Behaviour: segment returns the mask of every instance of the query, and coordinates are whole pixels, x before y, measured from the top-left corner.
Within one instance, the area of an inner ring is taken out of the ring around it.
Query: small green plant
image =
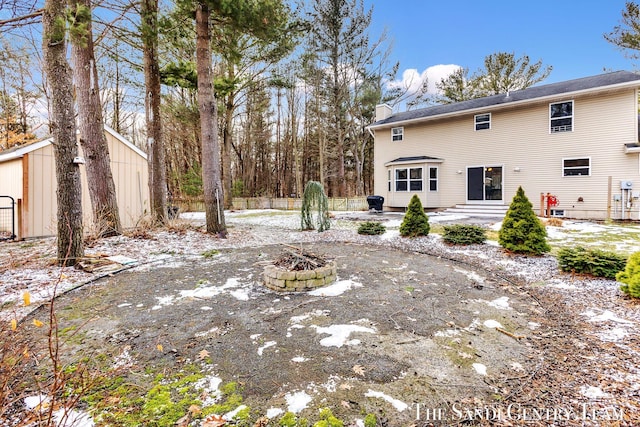
[[[367,235],[380,235],[386,233],[386,227],[379,222],[372,221],[368,221],[360,224],[357,230],[358,234]]]
[[[401,236],[406,237],[410,237],[425,236],[429,234],[430,228],[428,218],[424,211],[421,201],[417,195],[413,195],[409,203],[399,230]]]
[[[320,420],[315,423],[312,427],[343,427],[344,425],[343,421],[335,417],[332,412],[329,408],[322,408],[319,415]]]
[[[520,253],[530,255],[539,255],[550,251],[550,247],[547,243],[546,239],[547,235],[545,227],[533,211],[533,206],[526,196],[522,187],[519,187],[512,201],[503,221],[499,234],[498,242],[504,248],[515,253]]]
[[[443,240],[448,244],[457,245],[461,245],[482,244],[487,238],[485,229],[477,225],[459,224],[454,225],[448,225],[444,226]]]
[[[286,412],[283,416],[279,421],[278,425],[281,427],[307,427],[308,423],[307,419],[303,418],[299,418],[292,412]]]
[[[616,276],[616,280],[622,283],[621,290],[627,294],[635,298],[640,298],[640,252],[635,252],[630,257],[626,264],[624,271],[620,271]]]
[[[364,422],[364,426],[367,427],[377,427],[377,419],[376,415],[372,413],[368,413],[365,417]]]
[[[625,269],[626,258],[613,252],[605,251],[597,249],[587,249],[579,246],[572,248],[564,248],[558,251],[557,260],[558,258],[559,267],[562,271],[583,274],[587,274],[599,277],[603,277],[611,279],[615,279],[617,274]]]
[[[202,254],[203,257],[209,259],[207,258],[211,258],[219,254],[220,253],[219,250],[215,249],[211,249],[204,252]]]

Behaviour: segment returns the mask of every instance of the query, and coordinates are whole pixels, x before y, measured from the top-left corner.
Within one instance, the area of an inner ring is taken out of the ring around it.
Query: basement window
[[[564,158],[563,161],[563,176],[590,176],[590,158]]]

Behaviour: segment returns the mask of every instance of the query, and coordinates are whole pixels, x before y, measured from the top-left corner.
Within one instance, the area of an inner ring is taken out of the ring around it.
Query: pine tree
[[[632,254],[627,262],[625,270],[616,274],[616,280],[625,284],[619,288],[625,293],[635,298],[640,298],[640,252],[636,252]]]
[[[410,237],[425,236],[429,234],[430,228],[427,215],[425,213],[421,201],[417,195],[414,194],[408,205],[407,210],[400,227],[399,231],[401,236],[406,237]]]
[[[546,230],[542,222],[538,219],[533,210],[533,206],[526,196],[522,187],[519,187],[512,201],[503,221],[502,226],[499,232],[499,244],[506,249],[513,252],[534,255],[538,255],[550,251],[550,248],[546,241]]]

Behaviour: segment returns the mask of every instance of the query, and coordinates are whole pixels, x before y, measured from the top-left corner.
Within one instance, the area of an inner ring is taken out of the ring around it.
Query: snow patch
[[[486,327],[491,328],[502,328],[502,324],[497,321],[490,319],[488,320],[487,320],[482,324]]]
[[[302,356],[299,356],[292,358],[291,361],[297,363],[301,363],[307,361],[308,359]]]
[[[582,386],[580,389],[580,393],[585,396],[591,398],[595,398],[593,399],[606,397],[609,395],[603,391],[598,387],[590,386]]]
[[[274,407],[267,409],[266,413],[266,417],[270,419],[272,419],[284,413],[284,411],[280,408],[272,408]]]
[[[339,348],[345,345],[351,346],[360,344],[360,340],[357,339],[349,340],[350,333],[358,332],[375,333],[374,329],[357,325],[342,324],[340,325],[331,325],[328,327],[321,327],[314,325],[311,326],[315,327],[318,334],[327,334],[331,335],[320,340],[320,345],[327,347],[337,347]]]
[[[489,305],[495,308],[506,310],[510,310],[512,309],[510,306],[508,300],[510,299],[507,297],[501,297],[499,298],[486,303]]]
[[[233,420],[237,415],[242,410],[247,408],[247,406],[243,404],[243,405],[238,406],[235,410],[229,412],[223,415],[223,418],[226,420]]]
[[[275,346],[278,343],[275,341],[268,341],[262,346],[258,348],[258,355],[262,356],[263,353],[265,349]]]
[[[392,405],[398,412],[402,412],[408,408],[407,404],[401,401],[383,393],[369,389],[367,393],[365,393],[365,397],[371,397],[380,398],[386,401]]]
[[[345,280],[338,281],[331,285],[313,290],[307,293],[310,295],[315,296],[337,296],[342,294],[350,289],[363,286],[362,284],[349,279]]]
[[[465,275],[469,280],[472,280],[478,283],[484,283],[484,278],[479,275],[479,274],[475,272],[457,268],[453,269],[459,273],[461,273]]]
[[[473,367],[476,372],[481,375],[486,376],[487,374],[487,368],[484,364],[478,363],[473,363],[472,367]]]
[[[604,310],[600,315],[596,315],[594,311],[591,310],[581,313],[581,315],[589,317],[589,321],[594,322],[603,322],[610,321],[618,323],[626,324],[630,325],[634,324],[631,321],[617,317],[616,314],[608,310]]]
[[[287,393],[285,396],[285,400],[287,404],[287,410],[293,413],[298,413],[306,408],[308,404],[312,401],[312,397],[303,391],[299,391],[294,393]]]

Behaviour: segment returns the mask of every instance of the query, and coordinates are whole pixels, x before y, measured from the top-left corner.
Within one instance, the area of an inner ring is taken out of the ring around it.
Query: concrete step
[[[502,205],[457,205],[454,207],[445,209],[444,213],[455,213],[465,215],[472,217],[496,217],[500,218],[505,216],[508,206]]]

